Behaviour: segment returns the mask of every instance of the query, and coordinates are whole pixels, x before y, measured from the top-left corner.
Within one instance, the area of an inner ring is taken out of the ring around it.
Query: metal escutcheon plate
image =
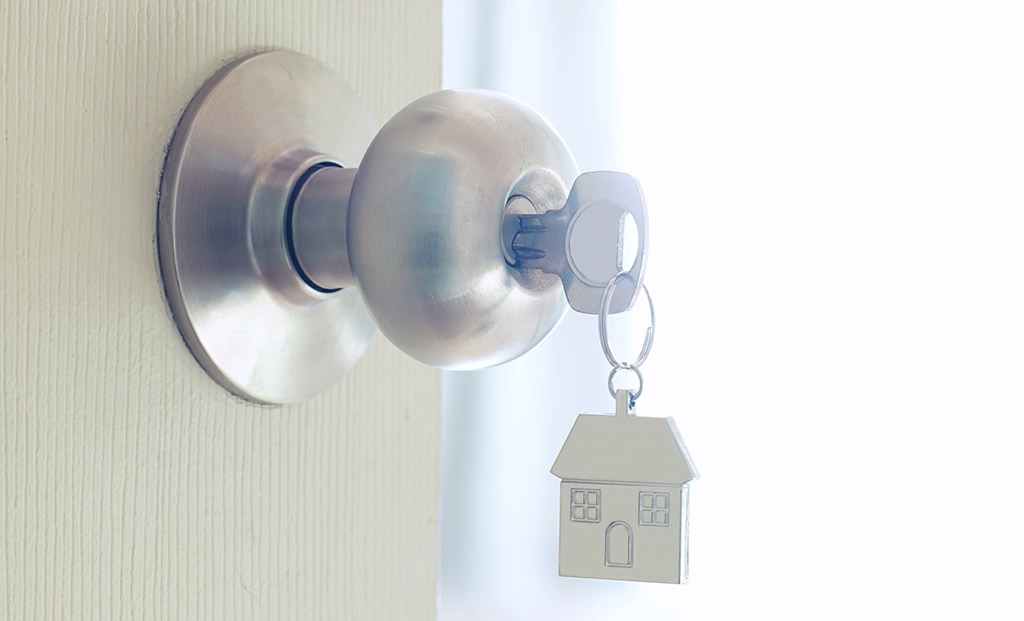
[[[275,51],[253,55],[232,62],[204,84],[186,109],[170,145],[163,174],[158,212],[158,252],[168,303],[186,343],[207,372],[228,390],[246,399],[268,403],[290,403],[308,399],[335,384],[363,356],[376,330],[355,289],[325,294],[310,287],[297,275],[288,252],[286,223],[290,193],[304,173],[318,165],[356,166],[378,129],[356,96],[335,73],[312,59],[292,52]]]

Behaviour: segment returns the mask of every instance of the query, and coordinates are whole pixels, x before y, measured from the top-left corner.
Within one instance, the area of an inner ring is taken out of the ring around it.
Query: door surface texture
[[[246,1],[8,0],[0,3],[0,196],[2,200],[0,294],[0,619],[421,619],[434,617],[440,396],[438,373],[401,354],[380,337],[343,382],[311,401],[291,406],[259,406],[232,396],[208,377],[185,346],[166,305],[156,257],[156,205],[165,150],[184,106],[202,82],[232,58],[264,49],[290,49],[315,57],[344,76],[379,123],[440,84],[440,1]]]

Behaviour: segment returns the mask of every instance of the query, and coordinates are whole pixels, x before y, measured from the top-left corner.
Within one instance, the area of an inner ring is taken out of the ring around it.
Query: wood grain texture
[[[214,384],[192,358],[169,317],[158,275],[154,240],[156,196],[164,151],[186,102],[203,81],[231,57],[260,49],[288,48],[317,57],[345,76],[379,120],[440,85],[440,1],[288,1],[6,0],[0,3],[0,194],[2,201],[0,288],[0,504],[0,618],[185,619],[417,619],[434,617],[439,429],[438,374],[399,354],[380,337],[347,380],[322,397],[294,407],[264,407],[242,402]]]

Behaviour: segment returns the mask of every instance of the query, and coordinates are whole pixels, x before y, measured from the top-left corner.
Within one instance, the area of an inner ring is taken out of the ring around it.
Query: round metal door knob
[[[526,201],[537,213],[562,207],[577,173],[575,162],[561,138],[538,114],[512,98],[486,91],[445,91],[426,96],[405,107],[383,126],[364,155],[351,192],[348,222],[348,252],[357,286],[378,327],[391,342],[421,362],[448,369],[477,369],[506,362],[530,350],[554,328],[567,308],[559,278],[544,274],[527,274],[507,262],[500,237],[506,206],[514,197]]]
[[[558,275],[513,267],[503,235],[510,213],[537,214],[564,206],[577,170],[570,152],[555,131],[537,113],[509,97],[485,91],[446,91],[425,96],[400,111],[379,130],[346,83],[319,62],[290,51],[255,54],[231,63],[206,82],[187,107],[171,142],[163,173],[158,214],[158,250],[167,299],[184,340],[207,372],[227,389],[247,399],[271,403],[299,402],[322,392],[339,380],[365,352],[377,326],[393,344],[422,362],[443,368],[474,369],[502,363],[523,354],[545,337],[565,313],[566,303]]]

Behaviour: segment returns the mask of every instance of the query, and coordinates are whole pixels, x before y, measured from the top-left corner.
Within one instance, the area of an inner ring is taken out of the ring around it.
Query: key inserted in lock
[[[301,402],[333,385],[363,354],[377,329],[397,348],[424,363],[447,369],[477,369],[507,362],[530,350],[558,324],[568,305],[580,312],[599,314],[603,286],[623,268],[624,227],[632,217],[639,241],[635,260],[606,308],[612,313],[629,309],[643,280],[648,232],[643,197],[636,180],[622,173],[598,172],[579,175],[574,158],[554,128],[527,105],[499,93],[475,90],[440,91],[411,102],[378,129],[346,83],[318,61],[292,52],[271,51],[236,59],[205,83],[186,108],[168,151],[160,191],[158,246],[167,299],[183,337],[198,361],[223,386],[244,398],[271,403]]]
[[[630,174],[608,171],[582,173],[575,181],[563,208],[550,210],[540,214],[524,213],[521,205],[512,206],[527,199],[520,196],[510,197],[503,227],[504,244],[510,261],[518,269],[535,269],[560,276],[570,307],[578,312],[599,315],[602,294],[608,281],[624,269],[624,249],[626,245],[626,224],[629,217],[635,222],[637,235],[636,254],[626,282],[634,285],[616,288],[610,304],[610,313],[618,313],[630,309],[638,294],[646,265],[648,229],[644,196],[637,180]]]

